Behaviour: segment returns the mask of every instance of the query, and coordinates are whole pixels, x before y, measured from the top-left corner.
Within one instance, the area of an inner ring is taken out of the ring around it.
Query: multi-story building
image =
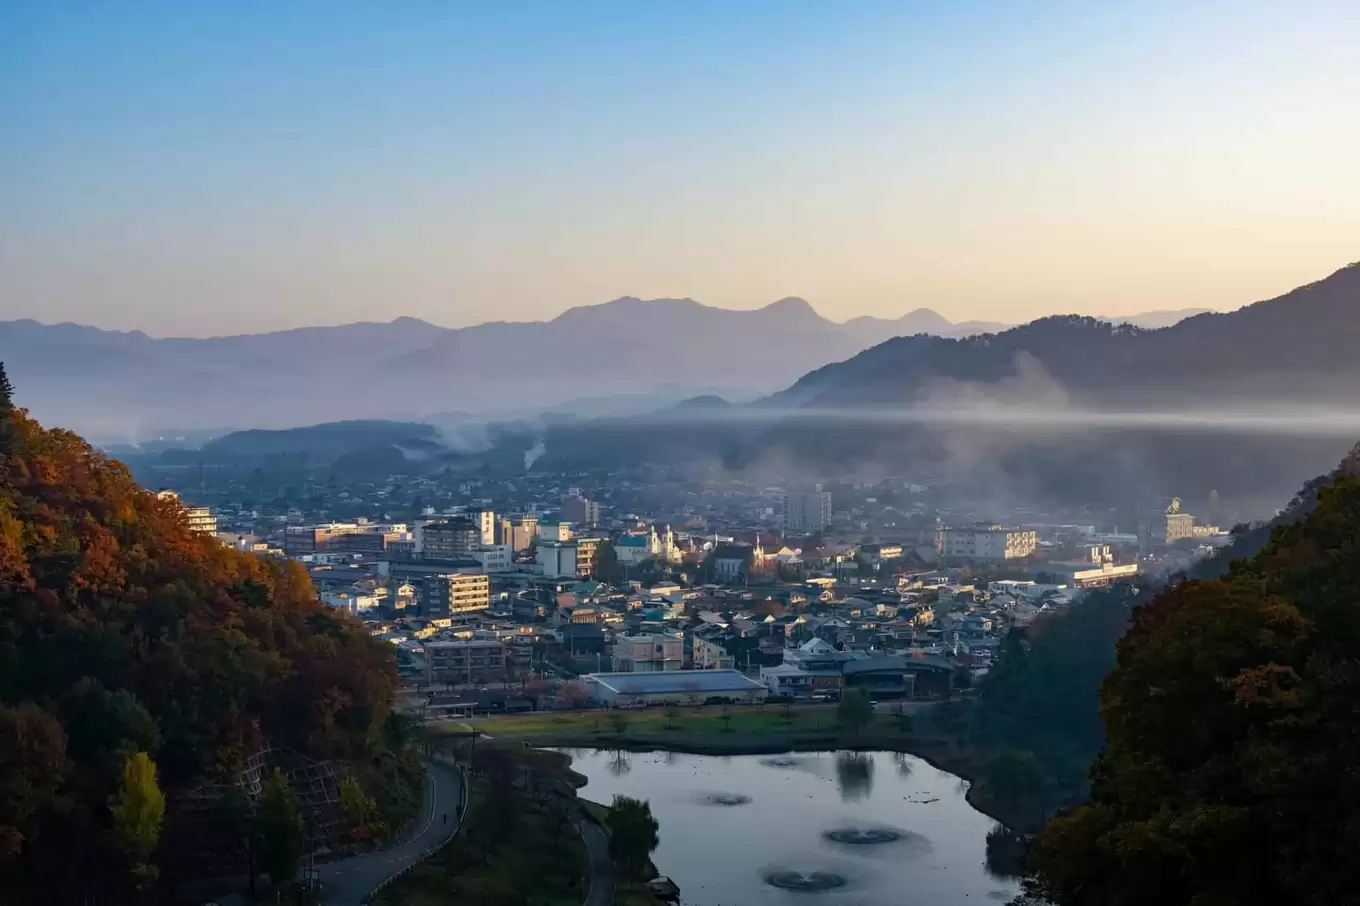
[[[482,542],[481,527],[471,519],[463,518],[456,518],[444,521],[426,524],[423,529],[423,556],[427,559],[457,559],[467,557],[474,551],[480,549]]]
[[[480,544],[485,548],[499,543],[497,536],[497,520],[494,511],[487,509],[470,512],[468,517],[477,525],[480,535]]]
[[[217,529],[217,520],[210,507],[185,504],[176,492],[171,490],[163,490],[157,493],[158,498],[165,500],[172,500],[179,503],[187,525],[192,530],[216,535]]]
[[[810,493],[789,493],[784,495],[785,528],[789,531],[800,532],[821,532],[831,523],[832,505],[830,492],[817,491]]]
[[[560,514],[563,519],[575,524],[588,527],[597,525],[600,520],[600,509],[597,503],[577,494],[573,494],[561,498]]]
[[[532,547],[537,537],[538,517],[527,516],[509,517],[501,520],[497,537],[497,543],[508,546],[515,552],[526,550]]]
[[[490,591],[489,576],[477,573],[447,573],[427,576],[423,580],[419,597],[422,613],[426,615],[458,615],[487,610],[490,606]]]
[[[365,553],[374,554],[386,552],[391,543],[411,540],[405,524],[370,523],[364,520],[353,523],[335,523],[312,525],[286,526],[284,537],[284,552],[291,557],[322,553]]]
[[[1206,525],[1197,525],[1196,517],[1189,513],[1182,511],[1180,498],[1173,498],[1163,511],[1157,512],[1140,525],[1139,540],[1145,546],[1169,546],[1188,539],[1201,539],[1218,534],[1220,530],[1216,526]]]
[[[491,639],[472,639],[468,640],[434,640],[425,642],[423,647],[426,658],[428,675],[431,680],[437,677],[449,680],[479,681],[505,678],[509,671],[511,662],[509,646],[500,641]]]
[[[540,541],[535,545],[536,561],[540,573],[549,578],[569,577],[574,578],[589,576],[594,574],[596,555],[603,538],[583,537],[567,541]]]
[[[546,520],[538,523],[537,530],[537,541],[565,542],[572,540],[571,522],[560,520]]]
[[[953,527],[942,528],[937,531],[937,541],[940,553],[947,558],[968,559],[983,562],[1000,562],[1032,556],[1037,548],[1037,533],[1032,530],[1004,527],[996,524],[984,523],[966,527],[957,528]]]
[[[613,671],[621,673],[665,672],[682,670],[684,659],[684,637],[678,634],[658,633],[630,636],[619,636],[615,643],[613,653]]]

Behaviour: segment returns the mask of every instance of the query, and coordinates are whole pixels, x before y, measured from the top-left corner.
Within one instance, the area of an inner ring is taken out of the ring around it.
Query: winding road
[[[581,820],[581,832],[589,854],[590,864],[589,893],[585,900],[584,906],[613,906],[615,887],[614,867],[608,851],[608,836],[595,822],[588,820]]]
[[[456,769],[444,762],[432,760],[426,762],[427,778],[422,822],[415,834],[404,842],[382,850],[356,856],[318,866],[326,906],[362,906],[370,894],[387,879],[413,864],[428,850],[443,843],[456,832],[464,793],[462,777]]]

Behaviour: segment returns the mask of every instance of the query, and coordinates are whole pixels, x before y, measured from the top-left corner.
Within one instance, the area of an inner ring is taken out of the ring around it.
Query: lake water
[[[653,858],[660,872],[676,881],[686,906],[841,906],[953,906],[1006,902],[1019,891],[1016,882],[990,874],[986,864],[986,834],[996,823],[967,804],[965,782],[914,757],[890,753],[805,753],[776,756],[704,756],[667,753],[619,753],[596,750],[570,750],[574,768],[590,780],[580,795],[607,804],[618,793],[648,800],[660,825],[660,845]]]

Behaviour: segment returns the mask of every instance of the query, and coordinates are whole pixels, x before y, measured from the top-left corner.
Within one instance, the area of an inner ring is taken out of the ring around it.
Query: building
[[[176,492],[171,490],[163,490],[157,493],[157,497],[162,500],[171,500],[179,503],[187,525],[191,530],[216,534],[218,529],[216,516],[212,512],[210,507],[185,504]]]
[[[536,563],[541,574],[549,578],[579,578],[593,575],[598,548],[604,539],[583,537],[568,541],[539,541],[535,546]]]
[[[497,520],[494,511],[486,509],[469,513],[469,517],[476,525],[480,534],[480,545],[485,548],[499,543],[497,536]]]
[[[710,555],[713,569],[713,580],[720,582],[736,582],[747,576],[759,558],[763,556],[763,551],[757,546],[734,544],[720,544],[715,546]]]
[[[1037,548],[1037,531],[1003,527],[997,524],[984,523],[962,528],[941,528],[937,533],[938,550],[946,558],[968,559],[983,562],[1000,562],[1032,556]]]
[[[423,615],[456,615],[488,610],[490,606],[490,591],[489,576],[477,573],[447,573],[426,576],[421,584],[419,602]]]
[[[567,521],[556,520],[540,521],[537,526],[537,541],[566,542],[572,539],[571,523]]]
[[[789,531],[814,533],[822,531],[831,523],[832,505],[830,492],[817,491],[812,493],[789,493],[784,495],[785,528]]]
[[[596,673],[586,675],[583,679],[595,700],[607,707],[622,707],[672,703],[681,704],[700,704],[710,702],[758,703],[765,700],[767,689],[736,670],[705,670],[701,671],[672,671],[653,673]]]
[[[695,635],[692,639],[692,668],[698,670],[719,669],[731,669],[735,667],[735,659],[723,646],[710,639]]]
[[[579,495],[574,494],[563,497],[561,501],[560,512],[563,519],[575,524],[589,527],[597,525],[600,520],[600,509],[597,503]]]
[[[383,554],[387,552],[390,544],[412,540],[405,524],[369,523],[365,519],[352,523],[337,523],[291,526],[284,527],[284,551],[287,556],[294,557],[323,553]]]
[[[1168,546],[1190,539],[1201,539],[1221,533],[1217,526],[1196,524],[1196,517],[1181,510],[1181,500],[1177,497],[1171,500],[1164,511],[1156,513],[1140,526],[1140,541],[1146,546],[1161,547]]]
[[[613,544],[618,561],[621,565],[626,567],[633,566],[651,559],[654,555],[650,547],[648,535],[640,533],[625,533],[617,537]]]
[[[529,549],[533,546],[537,537],[538,520],[536,516],[525,515],[517,517],[509,517],[501,520],[496,539],[497,543],[508,546],[515,552]]]
[[[475,682],[507,678],[511,663],[509,646],[500,641],[491,639],[472,639],[468,640],[438,640],[426,641],[423,646],[426,659],[428,679],[432,681],[436,678],[458,681]]]
[[[482,532],[478,523],[469,518],[457,518],[428,524],[423,527],[423,556],[427,559],[457,559],[467,557],[482,546]]]
[[[677,634],[659,633],[630,636],[620,636],[616,639],[613,652],[613,670],[618,673],[649,673],[681,670],[684,660],[684,637]]]
[[[473,552],[471,556],[479,562],[485,572],[505,572],[514,570],[513,556],[515,552],[509,545],[484,545],[480,551]]]

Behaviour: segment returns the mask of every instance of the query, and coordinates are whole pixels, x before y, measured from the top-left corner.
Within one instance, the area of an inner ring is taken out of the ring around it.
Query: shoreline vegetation
[[[1035,827],[1037,813],[1048,811],[1023,794],[1001,795],[988,790],[988,772],[1000,752],[993,746],[977,745],[940,726],[943,713],[960,706],[969,707],[967,702],[940,703],[909,705],[903,714],[874,712],[864,724],[853,730],[839,722],[837,705],[776,705],[706,706],[605,711],[549,711],[494,716],[431,727],[431,734],[478,732],[496,741],[510,741],[537,748],[582,748],[633,751],[664,751],[703,755],[750,755],[839,750],[899,752],[918,758],[969,783],[967,802],[1005,827],[1027,831]],[[568,769],[570,781],[579,788],[585,779]]]

